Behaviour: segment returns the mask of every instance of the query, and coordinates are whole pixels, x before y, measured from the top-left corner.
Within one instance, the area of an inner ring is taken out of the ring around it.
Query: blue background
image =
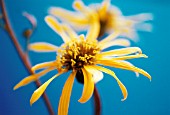
[[[141,75],[138,79],[133,72],[125,71],[126,70],[113,69],[117,75],[127,88],[129,94],[127,100],[121,103],[122,94],[117,84],[113,78],[105,74],[105,76],[103,80],[96,85],[99,91],[102,103],[102,115],[166,115],[170,114],[170,82],[169,73],[170,69],[169,64],[170,49],[169,51],[170,41],[170,0],[115,0],[111,2],[118,6],[123,11],[124,15],[131,15],[145,12],[149,12],[153,13],[154,17],[153,25],[154,29],[152,33],[144,32],[138,32],[141,40],[137,43],[133,43],[134,46],[138,46],[150,57],[147,59],[137,59],[132,61],[135,65],[144,69],[150,73],[152,77],[152,83],[145,77]],[[29,100],[33,92],[36,88],[34,82],[13,92],[13,86],[26,76],[28,76],[28,74],[20,60],[6,32],[0,28],[0,115],[35,115],[39,114],[44,115],[48,114],[47,110],[41,98],[31,107],[29,104]],[[22,16],[22,12],[26,11],[32,14],[37,18],[38,24],[38,28],[32,37],[30,42],[45,41],[58,45],[62,43],[61,38],[50,29],[44,21],[44,18],[47,14],[47,9],[51,6],[60,6],[68,9],[72,9],[72,1],[66,0],[14,0],[5,0],[6,5],[10,20],[20,43],[25,47],[25,38],[23,38],[22,33],[24,29],[30,27],[30,25],[26,19]],[[71,98],[71,101],[69,109],[69,115],[93,115],[93,110],[94,110],[92,97],[86,104],[81,104],[76,101],[80,98],[83,87],[75,81]],[[58,102],[64,83],[67,78],[68,74],[66,74],[54,80],[49,86],[46,91],[52,104],[56,114],[57,112]],[[38,53],[30,52],[31,61],[33,65],[46,61],[53,60],[55,59],[55,53]],[[41,80],[43,82],[50,78],[53,75],[57,72],[55,71],[44,76]],[[101,0],[86,0],[84,4],[89,4],[93,2],[101,2]]]

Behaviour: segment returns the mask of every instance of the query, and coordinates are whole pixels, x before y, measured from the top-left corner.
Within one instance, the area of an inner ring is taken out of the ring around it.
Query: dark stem
[[[98,91],[95,85],[94,88],[94,101],[95,111],[95,115],[101,115],[101,108],[100,95],[99,97]]]
[[[7,29],[7,31],[10,37],[13,44],[14,45],[18,55],[20,59],[23,63],[25,68],[28,72],[30,74],[34,74],[34,73],[31,69],[31,65],[29,60],[23,51],[18,41],[17,40],[16,36],[12,28],[9,20],[8,17],[5,6],[4,0],[0,0],[0,5],[2,10],[3,18],[4,21],[6,25]],[[46,94],[44,92],[43,97],[43,99],[47,107],[48,111],[50,115],[54,115],[54,113],[52,107]],[[41,84],[39,80],[38,80],[36,81],[35,82],[35,83],[37,87],[41,86]]]

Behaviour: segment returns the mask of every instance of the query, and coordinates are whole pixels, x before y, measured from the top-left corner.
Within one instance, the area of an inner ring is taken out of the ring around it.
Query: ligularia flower
[[[73,7],[76,11],[74,12],[66,10],[62,8],[56,7],[52,7],[49,9],[49,13],[54,16],[55,16],[61,20],[67,22],[73,26],[76,30],[85,30],[94,23],[93,19],[94,15],[98,20],[96,20],[98,25],[100,27],[98,31],[100,31],[99,32],[98,36],[102,36],[103,34],[108,33],[119,32],[119,34],[125,37],[131,38],[132,40],[137,41],[138,36],[136,32],[138,30],[150,31],[153,29],[152,28],[151,24],[147,23],[143,23],[150,20],[152,20],[152,14],[148,13],[143,13],[135,15],[129,16],[124,16],[119,8],[115,6],[110,4],[110,0],[105,0],[100,4],[92,4],[88,6],[85,6],[81,0],[74,1],[73,6]]]
[[[38,52],[57,52],[56,60],[48,62],[41,63],[36,65],[32,67],[33,72],[34,71],[41,69],[42,71],[29,76],[25,78],[17,84],[14,88],[15,89],[26,85],[33,81],[37,80],[42,76],[51,71],[57,69],[58,73],[52,77],[42,85],[38,89],[34,91],[30,100],[30,104],[32,104],[38,100],[45,90],[50,83],[56,78],[62,74],[67,73],[65,72],[71,71],[69,76],[64,85],[60,99],[58,109],[58,115],[67,115],[69,106],[70,98],[75,77],[80,82],[84,84],[82,95],[78,101],[81,103],[87,102],[91,97],[93,93],[94,89],[94,84],[103,79],[103,72],[113,77],[117,82],[122,92],[123,96],[122,102],[126,99],[128,94],[126,88],[113,71],[102,66],[109,66],[122,69],[128,70],[142,74],[151,80],[151,76],[148,73],[141,69],[136,67],[126,60],[137,58],[147,58],[147,56],[143,54],[140,48],[136,47],[129,47],[118,49],[107,51],[102,51],[105,49],[113,45],[120,45],[125,46],[129,45],[129,42],[123,39],[115,39],[119,35],[116,33],[111,34],[102,40],[97,42],[97,36],[94,29],[90,29],[90,30],[86,36],[82,35],[79,36],[67,25],[59,23],[55,18],[51,16],[46,16],[45,20],[50,27],[57,33],[60,35],[64,42],[60,47],[48,43],[42,42],[34,43],[30,44],[29,49]]]

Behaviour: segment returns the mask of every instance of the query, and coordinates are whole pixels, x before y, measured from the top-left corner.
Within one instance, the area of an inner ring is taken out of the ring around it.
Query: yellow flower
[[[48,10],[50,14],[55,16],[63,21],[67,22],[77,29],[78,30],[85,30],[95,22],[96,24],[97,22],[99,27],[100,27],[98,31],[98,36],[101,36],[106,33],[112,33],[116,31],[119,31],[120,34],[126,37],[131,38],[134,40],[137,40],[138,36],[137,37],[136,30],[138,30],[151,31],[152,27],[149,23],[143,23],[146,21],[152,20],[152,14],[148,13],[143,13],[135,15],[129,16],[124,16],[119,8],[115,6],[110,4],[110,0],[102,0],[104,1],[100,4],[92,4],[88,6],[85,6],[81,0],[75,0],[73,4],[73,8],[77,11],[75,12],[69,11],[62,8],[56,7],[52,7]],[[94,22],[94,18],[95,16],[95,20]]]
[[[42,76],[51,71],[55,69],[58,70],[58,74],[57,74],[52,77],[42,85],[36,90],[34,92],[30,100],[31,105],[38,100],[45,90],[50,83],[51,82],[60,75],[69,71],[71,71],[71,73],[64,85],[60,99],[58,109],[58,115],[67,115],[69,106],[70,98],[73,84],[75,78],[80,79],[80,82],[83,82],[84,86],[83,90],[82,95],[78,101],[81,103],[84,103],[88,101],[92,95],[94,90],[94,84],[101,80],[103,77],[103,72],[108,74],[112,76],[117,82],[122,92],[123,96],[122,101],[126,99],[128,94],[126,88],[118,78],[115,73],[111,70],[102,66],[109,66],[122,69],[133,71],[137,73],[141,73],[142,74],[151,80],[151,76],[148,73],[141,69],[136,67],[127,61],[124,60],[144,57],[145,59],[147,56],[143,54],[140,48],[136,47],[130,47],[118,49],[107,51],[102,51],[110,46],[119,44],[123,46],[126,46],[128,42],[122,41],[125,39],[116,39],[117,33],[114,33],[108,36],[104,39],[99,42],[91,34],[87,34],[87,36],[82,35],[78,36],[69,26],[59,23],[55,18],[51,16],[46,16],[45,20],[50,27],[61,36],[64,42],[60,47],[47,43],[42,42],[34,43],[29,46],[30,50],[38,52],[57,52],[56,60],[48,62],[38,64],[32,67],[32,70],[35,71],[40,69],[44,69],[41,72],[31,75],[25,78],[17,84],[14,88],[15,89],[26,85],[33,81],[37,80]],[[94,30],[89,33],[92,33],[96,30]],[[114,45],[114,41],[116,41]]]

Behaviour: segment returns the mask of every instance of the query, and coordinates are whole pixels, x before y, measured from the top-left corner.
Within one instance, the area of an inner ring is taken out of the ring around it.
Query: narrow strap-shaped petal
[[[112,50],[100,53],[100,54],[97,55],[102,56],[120,56],[127,55],[135,53],[137,53],[141,54],[142,52],[142,50],[138,47],[127,47],[129,48],[124,48]]]
[[[115,39],[116,38],[120,35],[120,32],[118,31],[116,31],[114,32],[99,42],[100,46],[101,45],[105,43]]]
[[[114,72],[106,68],[99,66],[92,66],[99,70],[111,75],[112,76],[114,77],[118,84],[122,92],[123,96],[123,97],[122,101],[126,100],[126,99],[128,95],[127,89],[126,88],[122,83],[117,77]]]
[[[99,34],[100,28],[100,26],[98,20],[93,18],[92,20],[94,21],[94,22],[90,24],[86,37],[87,40],[96,40]]]
[[[58,47],[49,43],[43,42],[36,42],[38,43],[33,43],[29,45],[29,50],[31,50],[37,52],[57,52],[58,48]]]
[[[137,54],[133,55],[130,55],[117,57],[112,57],[104,58],[106,57],[101,58],[103,57],[98,57],[97,60],[109,60],[107,59],[114,60],[126,60],[138,58],[148,58],[148,56],[144,54]]]
[[[84,103],[88,101],[92,95],[94,90],[94,82],[92,78],[92,74],[87,71],[86,68],[87,67],[83,68],[82,67],[82,71],[84,76],[84,85],[83,92],[81,98],[78,100],[80,103]]]
[[[67,24],[63,24],[63,28],[68,34],[71,39],[73,39],[78,38],[78,36],[76,32],[68,25]]]
[[[133,64],[127,61],[123,60],[120,61],[124,61],[122,62],[126,63],[131,66],[135,66]],[[139,73],[138,72],[134,72],[137,78],[138,76],[139,78]]]
[[[87,21],[86,18],[81,15],[77,13],[66,10],[58,7],[50,7],[49,12],[49,14],[53,15],[58,18],[67,22],[72,23],[78,24],[80,25],[84,24],[83,25],[88,23],[88,19]]]
[[[57,20],[52,16],[46,16],[45,19],[46,23],[57,33],[61,36],[64,42],[69,42],[70,40],[70,39],[63,30],[62,26],[61,26]]]
[[[88,16],[92,14],[93,10],[91,9],[87,6],[85,6],[83,2],[79,0],[75,0],[73,4],[73,8],[78,11],[79,11]]]
[[[93,79],[94,83],[96,83],[103,79],[103,73],[92,66],[84,66],[84,67],[89,73],[93,75]]]
[[[103,0],[102,4],[98,12],[99,12],[100,18],[102,19],[106,17],[108,8],[109,8],[110,4],[110,0]]]
[[[51,62],[46,62],[38,64],[37,64],[31,68],[33,70],[31,71],[36,71],[37,70],[46,68],[50,67],[55,66],[55,61],[49,61]]]
[[[63,73],[64,72],[60,73],[59,73],[55,75],[47,81],[36,90],[34,92],[31,97],[30,101],[30,105],[34,104],[33,103],[37,101],[44,92],[49,84],[57,77]]]
[[[117,39],[112,41],[106,42],[102,44],[100,45],[102,46],[100,46],[102,50],[108,48],[112,46],[124,46],[125,47],[130,46],[130,41],[126,39],[122,39],[124,38],[120,39]]]
[[[125,60],[137,58],[148,58],[148,56],[144,54],[137,54],[135,55],[131,55],[125,56],[115,57],[111,59],[118,60]]]
[[[15,90],[30,83],[31,82],[36,80],[40,77],[44,75],[50,71],[54,70],[56,68],[52,67],[49,67],[51,68],[48,68],[36,74],[31,75],[27,77],[22,80],[16,85],[15,84],[14,90]]]
[[[68,111],[70,100],[72,89],[74,81],[75,75],[76,75],[76,71],[73,71],[70,75],[65,83],[65,84],[63,88],[59,103],[58,110],[58,115],[68,115]]]
[[[139,14],[130,16],[126,16],[126,18],[127,18],[134,21],[141,22],[152,20],[153,20],[153,14],[149,13],[143,13]]]
[[[119,68],[132,71],[137,72],[144,75],[145,76],[151,80],[151,76],[145,71],[142,69],[136,67],[132,65],[126,63],[122,61],[117,61],[119,60],[115,61],[117,60],[112,61],[114,60],[104,60],[100,61],[96,62],[96,63],[104,65],[113,67],[118,68]]]

